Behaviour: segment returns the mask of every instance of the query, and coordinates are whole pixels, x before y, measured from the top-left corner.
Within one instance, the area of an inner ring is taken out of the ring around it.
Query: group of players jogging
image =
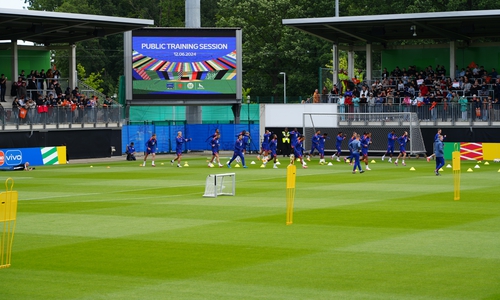
[[[318,129],[311,139],[311,148],[309,152],[305,153],[304,144],[305,137],[295,128],[290,134],[290,143],[293,155],[301,164],[303,168],[307,168],[307,163],[305,162],[304,155],[308,161],[317,152],[320,158],[319,163],[325,165],[325,143],[329,138],[327,133],[322,134]],[[370,170],[368,155],[369,148],[372,143],[371,132],[365,132],[361,134],[354,132],[348,142],[349,155],[344,158],[344,162],[353,165],[353,171],[354,175],[358,169],[361,174],[366,170]],[[406,146],[410,139],[406,130],[402,135],[398,137],[393,129],[387,136],[387,150],[382,157],[383,162],[388,155],[388,162],[391,163],[395,152],[396,141],[399,147],[399,153],[394,162],[397,167],[400,158],[403,166],[406,166],[405,159],[407,155],[406,150]],[[277,158],[277,135],[267,130],[264,133],[260,151],[257,157],[265,166],[268,161],[273,161],[273,168],[278,168],[279,162]],[[237,137],[234,147],[234,152],[232,158],[227,162],[226,166],[230,168],[233,161],[241,162],[246,169],[245,158],[246,147],[249,142],[249,131],[242,131]],[[435,174],[440,176],[439,169],[444,165],[443,146],[442,142],[445,136],[441,135],[441,129],[439,129],[434,139],[434,154],[426,158],[428,162],[434,155],[436,158],[436,167]],[[220,133],[217,128],[215,133],[209,137],[212,153],[212,157],[207,166],[213,168],[215,164],[222,168],[219,155],[220,139]],[[179,131],[176,138],[176,157],[170,161],[172,165],[177,161],[177,167],[181,167],[181,162],[184,143],[191,141],[191,138],[184,138],[181,131]],[[145,166],[148,155],[152,155],[152,166],[155,166],[154,160],[157,147],[156,133],[146,142],[146,152],[142,166]],[[342,145],[347,136],[342,132],[338,132],[336,139],[336,152],[331,156],[332,160],[341,161]],[[365,170],[361,166],[362,161],[365,165]]]

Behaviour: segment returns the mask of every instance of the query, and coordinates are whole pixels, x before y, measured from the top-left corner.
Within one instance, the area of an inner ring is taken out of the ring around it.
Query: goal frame
[[[408,131],[410,139],[408,143],[407,149],[408,155],[416,155],[417,157],[421,154],[425,156],[426,150],[417,114],[413,112],[353,113],[325,112],[303,112],[302,125],[303,132],[305,135],[308,129],[313,129],[313,132],[326,128],[333,130],[342,131],[349,138],[352,131],[358,129],[356,132],[360,133],[371,128],[382,129],[386,129],[388,133],[392,130],[399,131],[403,130]],[[384,140],[385,146],[380,149],[370,149],[370,152],[381,153],[386,153],[387,140]],[[304,151],[308,151],[310,147],[310,140],[311,136],[306,136],[304,143]],[[312,116],[319,116],[322,118],[315,123]],[[336,148],[329,149],[325,147],[325,152],[335,152]],[[330,135],[330,139],[334,139],[336,134]],[[420,147],[415,146],[420,144]],[[331,118],[326,117],[331,116]]]
[[[235,179],[236,175],[235,173],[222,173],[220,174],[211,174],[207,175],[205,185],[205,191],[203,197],[210,197],[215,198],[219,196],[235,196],[235,187],[236,183]],[[231,191],[227,192],[222,190],[224,189],[223,183],[225,177],[230,177],[232,181]]]

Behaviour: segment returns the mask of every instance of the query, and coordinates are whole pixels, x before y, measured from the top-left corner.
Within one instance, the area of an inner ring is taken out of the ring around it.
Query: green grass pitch
[[[296,192],[293,224],[286,227],[286,160],[275,170],[270,163],[264,170],[253,156],[247,158],[249,168],[207,168],[205,157],[184,155],[189,167],[177,168],[168,162],[173,156],[158,156],[155,167],[139,167],[139,161],[84,164],[38,167],[34,172],[0,172],[2,181],[11,176],[20,195],[11,267],[0,270],[0,299],[326,299],[500,299],[500,164],[491,162],[476,169],[474,162],[462,162],[461,200],[453,201],[453,177],[451,168],[446,168],[438,178],[433,172],[434,162],[412,159],[407,161],[407,167],[377,160],[365,174],[351,174],[351,166],[333,161],[333,166],[319,165],[317,157],[308,163],[309,169],[297,168]],[[236,172],[236,197],[202,198],[207,174]]]

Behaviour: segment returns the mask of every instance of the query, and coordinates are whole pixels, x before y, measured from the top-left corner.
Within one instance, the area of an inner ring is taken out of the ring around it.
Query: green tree
[[[277,1],[259,0],[240,1],[236,0],[220,0],[217,27],[241,27],[243,35],[243,86],[251,87],[254,94],[259,95],[281,95],[283,90],[282,79],[280,72],[285,72],[287,76],[287,95],[310,95],[318,85],[318,72],[320,67],[326,64],[331,56],[329,50],[332,46],[325,41],[285,26],[281,24],[282,19],[302,17],[306,15],[305,10],[312,7],[304,1],[275,0]]]

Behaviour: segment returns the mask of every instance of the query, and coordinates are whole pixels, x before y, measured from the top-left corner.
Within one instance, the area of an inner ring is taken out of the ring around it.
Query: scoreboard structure
[[[242,93],[242,38],[241,29],[235,28],[145,28],[125,33],[125,46],[126,100],[131,105],[229,105],[241,103]]]

